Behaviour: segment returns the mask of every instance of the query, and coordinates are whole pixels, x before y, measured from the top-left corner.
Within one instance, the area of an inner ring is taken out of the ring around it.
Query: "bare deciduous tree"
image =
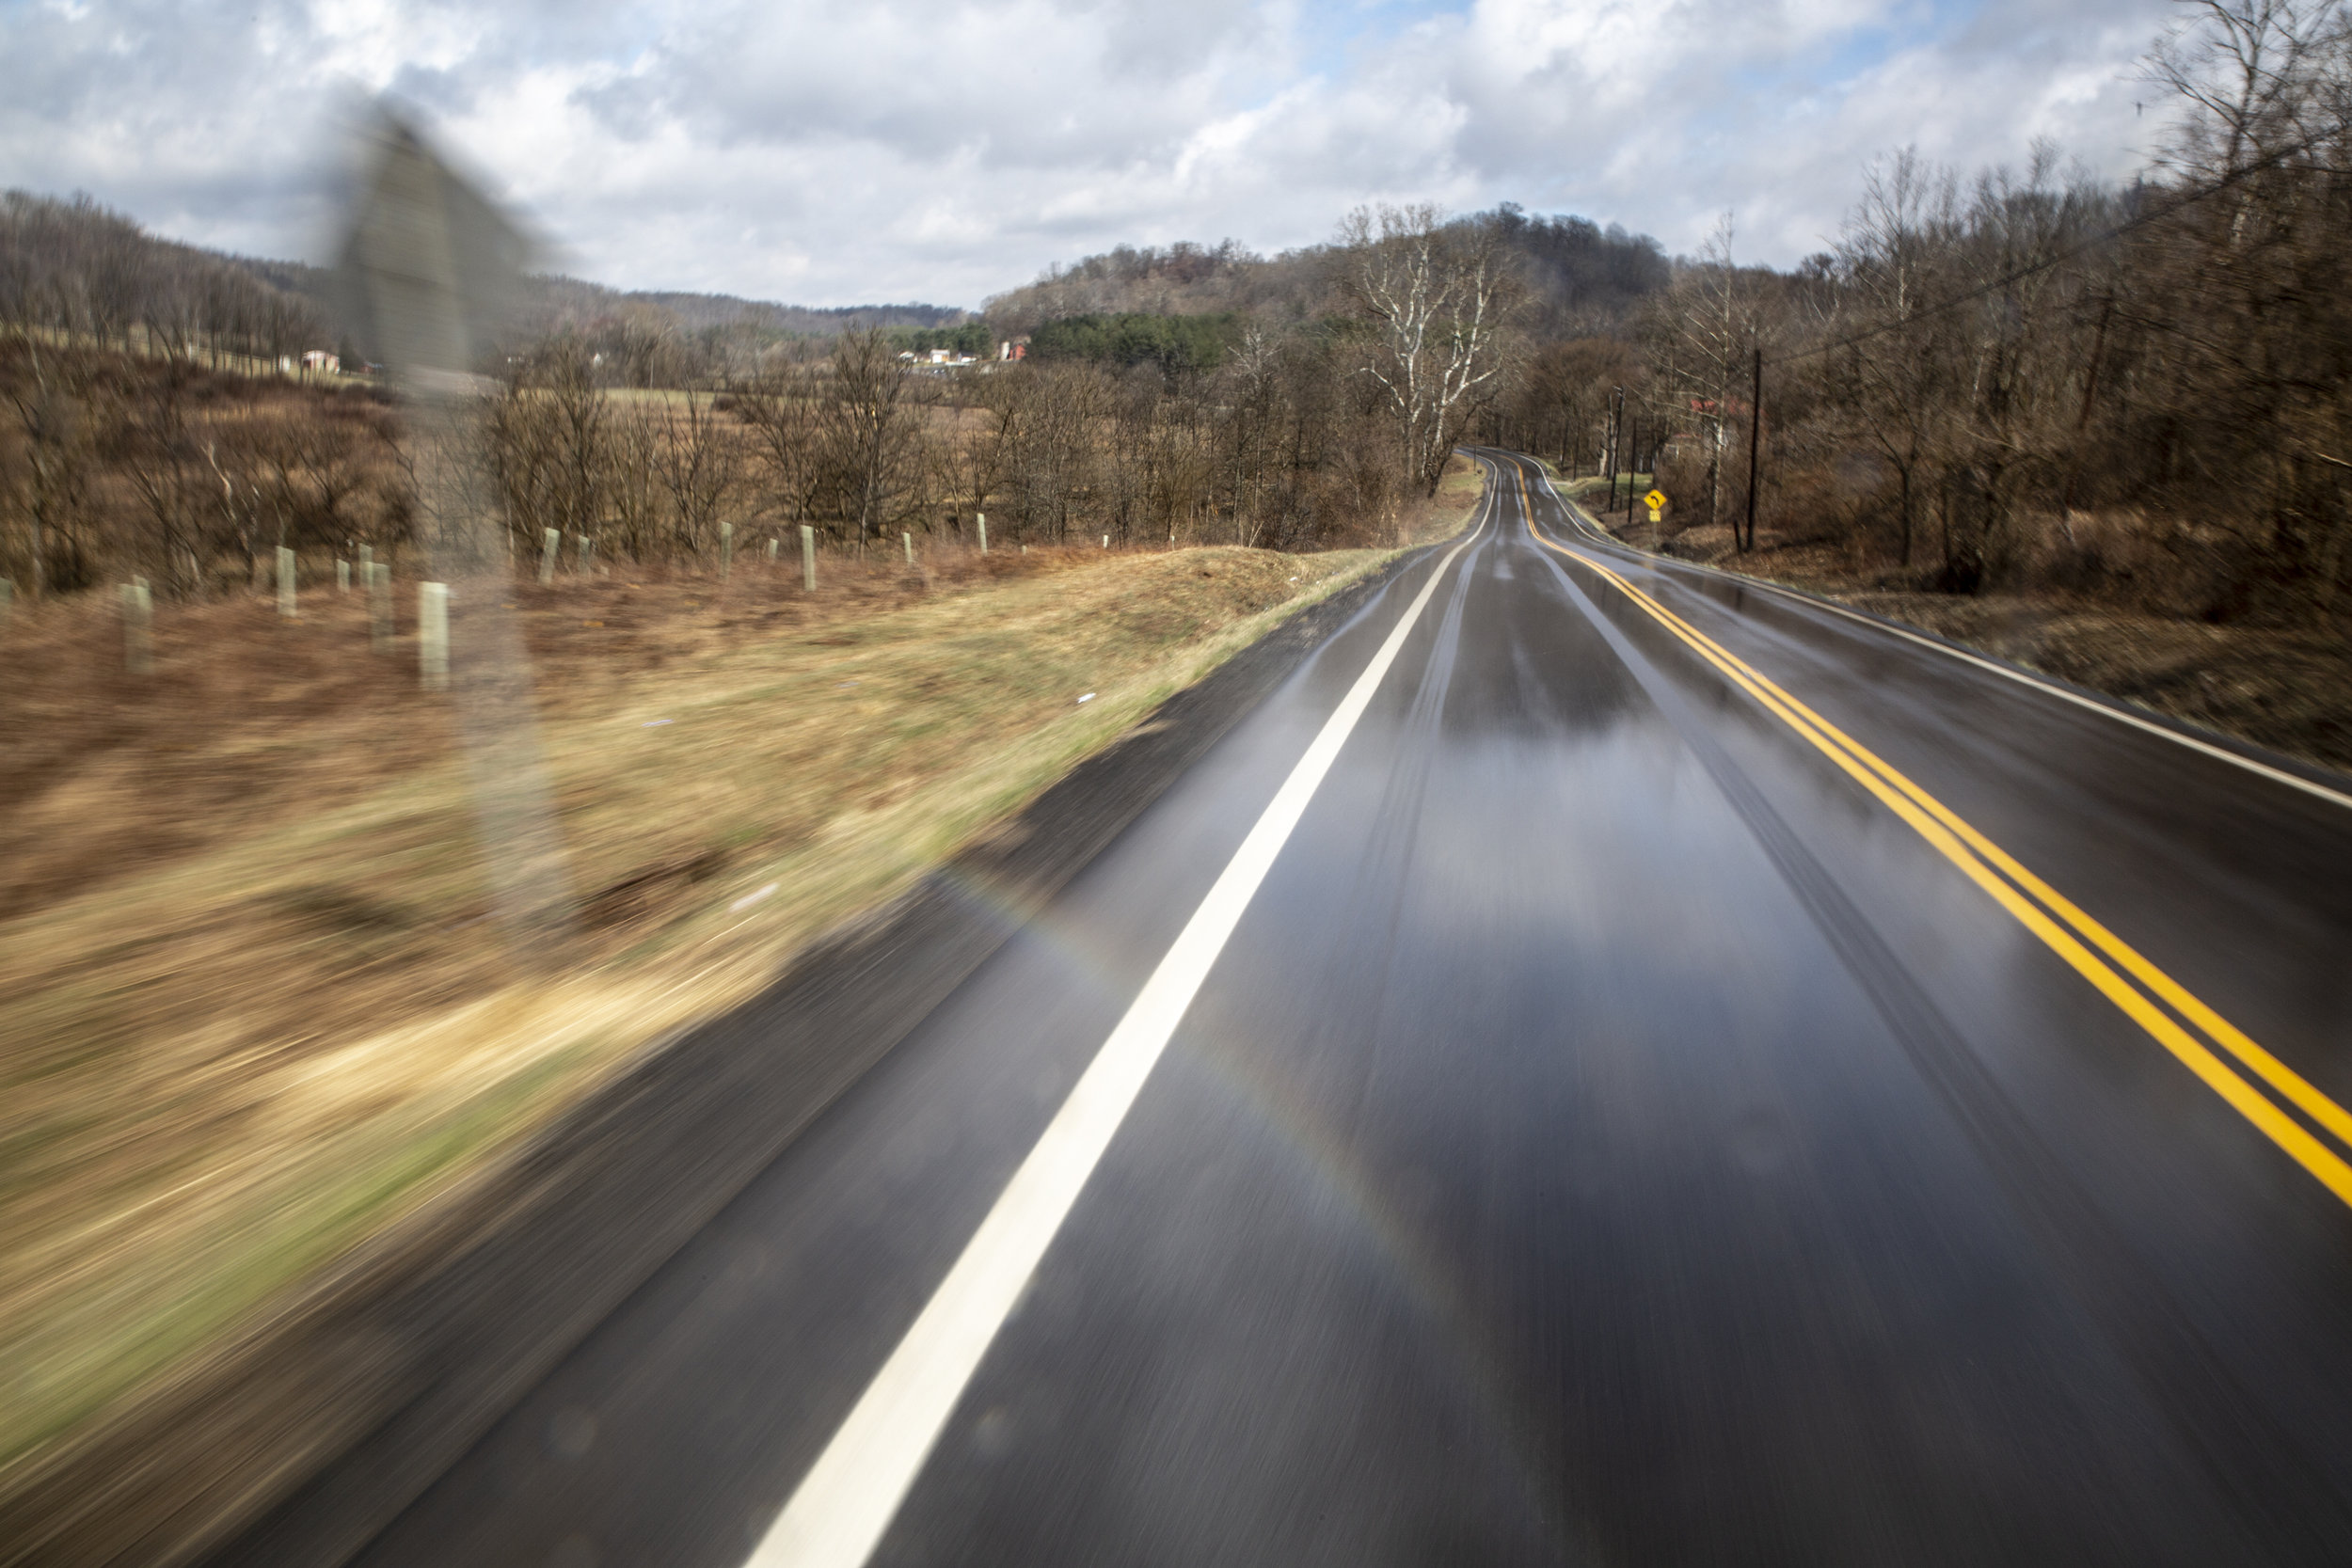
[[[841,487],[844,517],[860,550],[912,510],[921,469],[908,375],[890,339],[881,328],[844,332],[836,345],[822,409],[826,445]]]
[[[1359,315],[1374,326],[1373,351],[1363,371],[1387,391],[1406,468],[1432,494],[1457,439],[1504,368],[1504,333],[1518,290],[1499,250],[1491,224],[1446,225],[1435,206],[1358,208],[1340,226],[1345,292]]]
[[[37,599],[50,592],[81,588],[94,576],[82,529],[93,455],[87,382],[72,361],[46,351],[36,337],[27,332],[21,342],[22,375],[0,379],[23,436],[23,477],[16,486],[19,510],[24,517],[29,593]]]
[[[689,549],[698,553],[716,543],[718,525],[729,511],[739,481],[739,450],[730,431],[723,428],[709,393],[689,387],[677,400],[663,405],[661,436],[652,464],[668,496],[677,532]]]

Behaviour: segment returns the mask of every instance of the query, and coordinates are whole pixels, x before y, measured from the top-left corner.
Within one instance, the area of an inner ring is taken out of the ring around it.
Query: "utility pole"
[[[1628,472],[1626,507],[1629,522],[1633,517],[1635,498],[1633,487],[1640,469],[1641,450],[1638,419],[1630,419],[1628,450]]]
[[[1751,429],[1748,458],[1748,478],[1745,515],[1745,540],[1739,547],[1743,553],[1754,550],[1757,492],[1762,360],[1760,345],[1754,348],[1751,410]]]
[[[2098,384],[2105,341],[2114,304],[2111,292],[2103,302],[2077,416],[2070,443],[2067,476],[2061,499],[2060,520],[2070,546],[2076,543],[2072,517],[2081,458],[2081,449]]]
[[[1608,439],[1608,496],[1603,512],[1613,511],[1615,503],[1620,436],[1622,430],[1624,391],[1623,387],[1614,387],[1612,390],[1610,409],[1611,419]]]

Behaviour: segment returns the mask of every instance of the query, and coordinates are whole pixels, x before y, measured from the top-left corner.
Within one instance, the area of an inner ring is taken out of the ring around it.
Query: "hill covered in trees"
[[[62,338],[175,357],[197,356],[215,367],[248,358],[269,364],[316,348],[357,361],[331,317],[327,271],[303,262],[235,256],[150,234],[134,220],[82,195],[64,199],[11,189],[0,195],[0,327],[44,330]],[[749,373],[765,356],[859,329],[953,327],[971,319],[965,309],[917,303],[818,308],[675,291],[622,291],[560,275],[528,278],[509,341],[492,346],[485,367],[553,336],[571,336],[614,367],[616,378],[639,388]]]
[[[983,309],[987,319],[1008,336],[1028,335],[1046,323],[1083,317],[1141,316],[1251,318],[1267,326],[1294,325],[1344,313],[1345,245],[1336,244],[1307,247],[1267,258],[1228,240],[1213,246],[1181,241],[1166,247],[1124,246],[1052,269],[1031,283],[989,298]],[[1531,215],[1515,203],[1453,220],[1458,229],[1490,230],[1501,264],[1511,270],[1523,292],[1523,326],[1538,340],[1628,330],[1641,300],[1667,286],[1672,266],[1657,240],[1572,215]]]
[[[43,331],[130,351],[135,345],[174,356],[247,356],[268,361],[329,345],[330,332],[317,300],[317,271],[291,262],[251,261],[151,235],[134,221],[82,196],[61,200],[13,189],[0,194],[0,327]]]
[[[1647,302],[1621,348],[1537,351],[1482,427],[1494,437],[1586,463],[1613,437],[1629,467],[1659,470],[1680,526],[1758,528],[1833,547],[1867,578],[1959,595],[2002,591],[2065,596],[2203,621],[2337,623],[2352,604],[2352,8],[2205,0],[2151,49],[2149,73],[2172,90],[2173,128],[2154,163],[2123,183],[2088,175],[2045,143],[2022,166],[1958,170],[1897,149],[1868,166],[1833,250],[1786,273],[1740,263],[1729,222]]]

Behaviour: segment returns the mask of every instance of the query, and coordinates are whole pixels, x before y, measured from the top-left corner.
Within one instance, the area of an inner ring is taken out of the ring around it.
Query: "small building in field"
[[[340,360],[338,355],[323,350],[313,350],[303,353],[301,362],[305,370],[333,373],[340,372]]]

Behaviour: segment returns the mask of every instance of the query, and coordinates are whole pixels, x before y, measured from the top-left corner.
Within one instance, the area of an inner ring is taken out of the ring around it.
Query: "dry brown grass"
[[[1457,452],[1449,459],[1435,494],[1402,530],[1402,537],[1409,546],[1449,537],[1468,523],[1484,493],[1486,469]]]
[[[519,588],[467,612],[520,617],[582,924],[560,949],[509,954],[490,923],[444,700],[416,689],[413,644],[373,657],[358,602],[310,593],[296,625],[250,599],[157,610],[155,674],[124,674],[113,610],[93,598],[22,610],[0,642],[10,678],[0,690],[0,1469],[266,1304],[294,1281],[436,1194],[663,1033],[747,997],[814,936],[901,890],[1272,624],[1388,559],[1375,551],[1295,557],[1228,547],[1141,554],[1081,550],[947,557],[919,573],[831,561],[818,596],[756,562],[731,581],[626,572]]]

